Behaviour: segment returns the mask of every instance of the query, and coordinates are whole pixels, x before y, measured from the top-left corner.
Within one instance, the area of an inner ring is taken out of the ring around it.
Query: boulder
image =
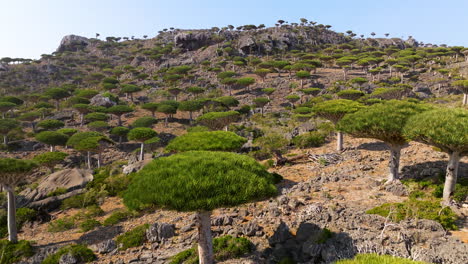
[[[80,36],[74,35],[68,35],[63,37],[59,46],[57,49],[57,52],[72,51],[76,51],[81,50],[91,43],[90,42],[88,38]]]
[[[30,203],[39,201],[47,198],[48,194],[54,191],[59,188],[64,188],[69,192],[75,190],[80,189],[85,187],[87,183],[93,179],[93,176],[90,170],[85,170],[73,168],[74,169],[65,169],[51,174],[42,180],[38,187],[33,190],[29,188],[20,193],[19,197],[21,205],[26,205]]]
[[[130,164],[123,166],[123,174],[127,175],[131,173],[136,172],[140,170],[146,165],[150,162],[152,161],[152,159],[147,157],[145,157],[146,159],[139,161],[130,162],[128,163]]]
[[[62,255],[59,260],[59,264],[78,264],[79,262],[79,261],[73,254],[69,253]]]
[[[91,246],[90,248],[100,254],[104,254],[109,253],[117,249],[117,246],[115,241],[111,239],[107,240],[97,244]]]
[[[170,238],[174,236],[175,234],[175,226],[172,224],[161,223],[163,224],[154,223],[156,224],[151,225],[146,232],[146,236],[149,242],[160,242],[164,239]]]
[[[213,44],[212,33],[208,31],[196,30],[194,31],[186,31],[178,33],[174,38],[176,45],[177,46],[183,49],[188,50],[195,50],[200,48],[204,46],[208,46],[212,44]]]
[[[115,105],[117,104],[109,99],[109,98],[102,95],[100,94],[98,94],[96,95],[90,99],[91,105],[95,106],[110,107]]]

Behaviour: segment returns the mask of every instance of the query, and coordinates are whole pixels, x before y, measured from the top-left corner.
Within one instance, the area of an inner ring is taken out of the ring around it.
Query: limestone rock
[[[63,37],[59,46],[57,49],[57,52],[71,51],[75,51],[80,50],[90,44],[90,42],[88,38],[80,36],[74,35],[68,35]]]
[[[65,169],[51,174],[44,178],[36,189],[33,190],[29,188],[20,193],[20,204],[25,205],[30,203],[39,201],[43,199],[46,199],[48,194],[54,191],[59,188],[64,188],[69,192],[73,190],[84,188],[89,181],[92,181],[93,177],[91,171],[73,168],[74,169]]]
[[[100,94],[98,94],[96,95],[90,99],[91,105],[95,106],[110,107],[115,105],[116,103],[112,101],[107,97],[104,96]]]

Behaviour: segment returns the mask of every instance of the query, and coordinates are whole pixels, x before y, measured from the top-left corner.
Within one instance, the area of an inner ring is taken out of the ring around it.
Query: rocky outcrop
[[[96,95],[90,99],[90,104],[94,106],[110,107],[115,105],[117,104],[109,99],[111,98],[106,97],[101,94],[98,94]]]
[[[90,44],[90,42],[88,38],[80,36],[74,35],[68,35],[64,37],[63,37],[59,46],[57,49],[57,52],[72,51],[76,51],[81,50]]]
[[[40,204],[44,206],[53,201],[52,197],[48,197],[49,194],[59,188],[64,188],[68,192],[75,190],[84,188],[88,182],[92,180],[93,178],[91,171],[87,170],[75,169],[66,169],[53,173],[49,175],[43,180],[41,182],[37,188],[33,189],[29,188],[20,193],[19,198],[19,204],[23,206],[33,203]],[[49,198],[45,203],[39,203],[37,202]]]
[[[206,30],[189,30],[183,31],[179,33],[174,36],[174,41],[177,47],[179,47],[185,50],[191,51],[196,50],[200,48],[205,46],[209,46],[215,43],[215,39],[213,37],[213,32]]]

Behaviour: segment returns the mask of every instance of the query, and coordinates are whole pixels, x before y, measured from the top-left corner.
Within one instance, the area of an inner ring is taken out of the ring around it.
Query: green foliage
[[[409,119],[404,129],[404,134],[410,139],[415,140],[437,147],[442,150],[449,153],[453,151],[460,152],[463,157],[463,153],[468,154],[468,110],[459,108],[440,108],[418,114]]]
[[[130,130],[129,128],[123,127],[115,127],[111,129],[110,134],[119,136],[123,136],[127,135]]]
[[[298,79],[303,79],[310,78],[311,75],[310,72],[306,71],[301,71],[303,70],[296,72],[296,77],[300,78]]]
[[[198,117],[197,122],[210,128],[210,129],[217,130],[221,129],[229,124],[238,120],[240,114],[236,111],[229,111],[225,112],[210,112]]]
[[[116,105],[109,107],[107,110],[107,112],[115,115],[122,115],[126,113],[132,112],[133,110],[134,109],[126,105]]]
[[[234,151],[240,149],[240,147],[248,141],[244,138],[239,136],[232,132],[222,131],[213,131],[209,132],[193,132],[185,134],[174,139],[167,145],[166,150],[179,152],[184,151],[198,150],[219,151]]]
[[[367,211],[366,213],[380,215],[387,218],[391,211],[390,219],[395,222],[410,218],[434,220],[438,222],[445,228],[449,230],[457,230],[455,223],[458,217],[449,207],[442,207],[439,201],[422,201],[414,199],[410,199],[402,203],[386,203]]]
[[[359,110],[362,106],[361,104],[350,100],[342,99],[335,100],[331,100],[318,103],[313,107],[314,112],[319,116],[328,120],[335,124],[343,118],[346,114],[355,112]]]
[[[90,262],[96,259],[96,257],[92,250],[91,250],[84,245],[69,245],[61,248],[55,253],[50,255],[46,257],[42,263],[43,264],[59,264],[61,256],[63,255],[70,254],[76,259],[77,259],[79,263],[85,263]]]
[[[160,104],[157,109],[157,112],[163,113],[167,115],[170,114],[176,114],[177,112],[177,106],[171,104],[167,104],[168,103],[164,104]]]
[[[86,232],[94,229],[99,226],[101,226],[101,223],[98,221],[94,219],[86,219],[81,223],[79,224],[79,228],[80,228],[82,232]]]
[[[92,189],[88,190],[88,192],[68,198],[63,201],[61,207],[62,209],[79,208],[85,208],[90,206],[97,205],[108,195],[108,192],[103,188],[101,189]]]
[[[13,174],[24,174],[29,172],[36,167],[37,167],[37,164],[33,161],[24,159],[4,158],[0,158],[0,181],[5,176]]]
[[[300,148],[304,148],[319,147],[325,143],[325,135],[322,133],[317,131],[313,131],[295,137],[292,139],[292,143],[296,146]]]
[[[57,132],[64,134],[70,137],[71,136],[76,133],[78,132],[78,130],[74,128],[61,128],[63,129],[58,129]]]
[[[35,161],[39,164],[47,167],[52,168],[61,161],[63,161],[68,155],[67,153],[59,152],[48,152],[36,155],[33,159]]]
[[[216,101],[219,102],[227,107],[233,107],[238,105],[239,103],[239,101],[233,97],[231,96],[224,96],[216,98]]]
[[[105,226],[109,226],[114,225],[126,220],[132,216],[134,215],[129,211],[127,210],[117,210],[119,211],[114,211],[111,215],[104,220],[103,225]]]
[[[346,115],[338,124],[338,129],[356,137],[369,138],[373,138],[381,140],[389,144],[396,145],[404,145],[407,141],[403,134],[403,128],[410,117],[418,113],[425,111],[428,107],[424,105],[401,101],[392,100],[383,103],[371,105],[351,114]]]
[[[12,243],[7,240],[0,240],[0,252],[2,252],[0,259],[0,264],[5,264],[16,263],[20,261],[24,258],[32,256],[34,253],[33,247],[29,241],[22,240],[17,243]]]
[[[65,145],[69,139],[69,137],[65,134],[54,131],[44,131],[35,135],[35,139],[42,143],[49,145],[55,146],[60,145]]]
[[[1,98],[0,97],[0,102],[7,102],[12,103],[18,106],[22,105],[24,102],[24,101],[17,97],[13,96],[5,96]]]
[[[12,130],[19,126],[20,124],[21,123],[16,120],[12,119],[0,119],[0,134],[5,135],[7,134]]]
[[[9,102],[1,102],[0,100],[0,110],[3,114],[8,111],[12,109],[17,106],[16,104]]]
[[[98,121],[107,121],[109,117],[108,116],[107,114],[99,112],[94,112],[92,113],[86,114],[84,117],[84,119],[91,122]]]
[[[391,88],[377,88],[368,96],[371,98],[383,99],[387,100],[396,99],[401,99],[403,96],[405,92],[405,89],[403,88],[397,87],[393,87]]]
[[[131,94],[136,92],[141,91],[141,88],[136,85],[130,84],[125,84],[121,86],[121,91],[122,93],[126,93]]]
[[[277,152],[280,153],[284,152],[290,142],[281,133],[270,132],[263,135],[264,136],[258,138],[254,141],[254,145],[260,147],[261,149],[266,155],[259,158],[267,158],[271,157],[271,155]]]
[[[190,151],[177,154],[167,157],[157,159],[153,161],[136,174],[124,196],[124,203],[130,208],[141,208],[148,205],[152,205],[182,211],[193,211],[204,210],[209,211],[219,207],[226,207],[238,205],[250,201],[269,197],[276,194],[276,188],[273,184],[272,175],[261,165],[251,158],[246,156],[227,152]]]
[[[426,264],[426,263],[418,261],[413,261],[408,259],[400,258],[388,255],[366,254],[358,254],[351,260],[340,260],[335,263],[336,264]]]
[[[188,101],[184,101],[179,103],[178,109],[181,111],[188,111],[190,112],[197,111],[203,108],[203,105],[201,101],[197,100],[192,100]]]
[[[72,229],[76,227],[75,220],[73,217],[63,217],[65,218],[58,219],[53,221],[48,224],[48,232],[53,232],[53,233],[66,231]]]
[[[55,100],[59,100],[69,96],[70,95],[68,91],[66,89],[60,88],[50,88],[44,92],[44,95],[49,97],[50,98]]]
[[[143,142],[147,140],[157,136],[157,134],[153,129],[145,127],[140,127],[130,130],[127,136],[129,140],[135,140],[133,141]]]
[[[64,122],[59,120],[51,119],[47,119],[49,120],[44,120],[39,122],[37,125],[37,126],[46,130],[55,130],[63,127],[64,126]]]
[[[271,100],[265,97],[258,97],[253,100],[254,104],[258,107],[263,107],[269,103],[270,101]]]
[[[251,77],[244,77],[242,78],[238,78],[236,82],[237,85],[243,87],[247,87],[255,83],[255,79]]]
[[[92,122],[91,122],[87,125],[90,130],[97,131],[104,131],[108,129],[109,128],[109,124],[107,122],[103,121],[94,121]]]
[[[213,239],[213,247],[214,259],[217,261],[224,261],[229,259],[233,259],[241,257],[253,251],[253,243],[246,238],[242,237],[233,237],[228,235]],[[181,264],[198,263],[198,253],[196,248],[190,248],[179,253],[170,258],[171,261],[170,264]]]
[[[48,197],[58,196],[63,194],[67,193],[67,189],[65,188],[60,187],[56,189],[55,190],[48,193],[47,196]]]
[[[141,246],[146,240],[146,231],[149,227],[149,224],[145,224],[137,227],[123,234],[118,236],[116,239],[116,241],[119,246],[119,250],[125,250],[129,248],[134,247]]]
[[[187,132],[191,133],[192,132],[205,132],[210,131],[208,127],[204,126],[193,126],[195,127],[191,127],[187,128]]]
[[[97,137],[103,137],[103,135],[101,133],[93,131],[89,131],[85,132],[79,132],[71,136],[68,140],[66,144],[69,146],[74,147],[74,148],[78,146],[84,140],[88,138]]]
[[[140,118],[139,118],[132,123],[132,127],[136,128],[139,127],[144,127],[151,128],[155,123],[156,125],[157,119],[149,116],[145,116]]]
[[[339,98],[351,100],[356,100],[364,96],[364,92],[357,90],[351,89],[347,89],[349,90],[343,90],[337,93],[337,95]]]

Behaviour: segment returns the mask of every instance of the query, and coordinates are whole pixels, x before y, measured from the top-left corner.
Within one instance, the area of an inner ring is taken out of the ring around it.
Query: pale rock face
[[[59,46],[57,49],[57,52],[70,51],[75,51],[86,46],[90,44],[90,42],[88,38],[80,36],[74,35],[68,35],[63,37]]]

